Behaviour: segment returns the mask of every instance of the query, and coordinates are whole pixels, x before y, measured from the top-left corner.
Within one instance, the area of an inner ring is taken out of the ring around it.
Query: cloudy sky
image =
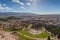
[[[0,12],[30,12],[43,13],[60,13],[60,0],[0,0]]]

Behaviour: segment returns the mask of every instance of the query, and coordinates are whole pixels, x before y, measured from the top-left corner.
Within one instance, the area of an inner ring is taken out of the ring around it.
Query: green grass
[[[45,31],[40,34],[36,35],[34,35],[28,32],[30,31],[27,30],[30,30],[26,28],[24,30],[20,30],[16,31],[19,32],[23,34],[24,35],[31,36],[29,37],[36,38],[47,38],[50,34],[49,33]],[[5,30],[9,32],[12,30],[10,29]]]
[[[21,40],[34,40],[32,39],[20,34],[18,34],[18,35],[20,39]]]
[[[40,34],[36,35],[34,35],[28,32],[29,29],[24,29],[26,30],[19,30],[15,32],[20,32],[18,33],[17,33],[19,38],[21,39],[19,40],[34,40],[32,38],[47,38],[50,34],[49,33],[45,31]],[[11,32],[11,30],[7,30],[5,31]],[[23,36],[25,35],[29,36],[29,37]],[[24,35],[19,34],[22,33]],[[31,38],[29,38],[30,36]]]
[[[19,38],[21,40],[34,40],[32,39],[20,34],[21,33],[17,33],[18,32],[24,33],[23,32],[22,30],[14,31],[10,30],[12,29],[7,29],[4,31],[11,32],[16,32]],[[24,32],[26,33],[29,32],[25,30]]]
[[[25,35],[29,36],[33,38],[47,38],[50,34],[49,33],[45,31],[40,34],[36,35],[34,35],[30,33],[29,33],[27,29],[26,29],[22,31],[18,31]]]
[[[36,35],[37,38],[47,38],[50,34],[47,32],[45,31],[40,34]]]
[[[6,30],[4,31],[11,32],[11,29],[4,29]]]
[[[29,36],[33,38],[35,37],[33,34],[29,33],[27,29],[23,30],[18,32],[20,32],[25,35]]]

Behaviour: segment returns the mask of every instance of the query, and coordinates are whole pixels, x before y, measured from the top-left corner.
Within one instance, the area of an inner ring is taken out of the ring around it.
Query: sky
[[[60,11],[60,0],[0,0],[0,12],[29,12],[33,13],[34,11],[34,13],[45,14],[51,14],[58,13],[59,15]]]

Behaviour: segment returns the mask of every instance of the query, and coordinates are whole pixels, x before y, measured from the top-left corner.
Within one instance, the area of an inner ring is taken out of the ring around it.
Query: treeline
[[[60,38],[60,25],[44,25],[45,29],[50,32],[55,36],[57,35],[58,38]]]

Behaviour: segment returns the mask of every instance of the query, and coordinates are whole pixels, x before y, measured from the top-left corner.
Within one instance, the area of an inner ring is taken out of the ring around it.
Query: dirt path
[[[31,39],[40,40],[47,40],[47,38],[33,38],[29,36],[23,34],[19,32],[16,32],[19,34]]]
[[[34,39],[32,37],[25,35],[19,32],[16,32],[19,34],[31,39]]]
[[[42,33],[44,31],[40,30],[30,29],[29,32],[30,33],[34,35]]]

